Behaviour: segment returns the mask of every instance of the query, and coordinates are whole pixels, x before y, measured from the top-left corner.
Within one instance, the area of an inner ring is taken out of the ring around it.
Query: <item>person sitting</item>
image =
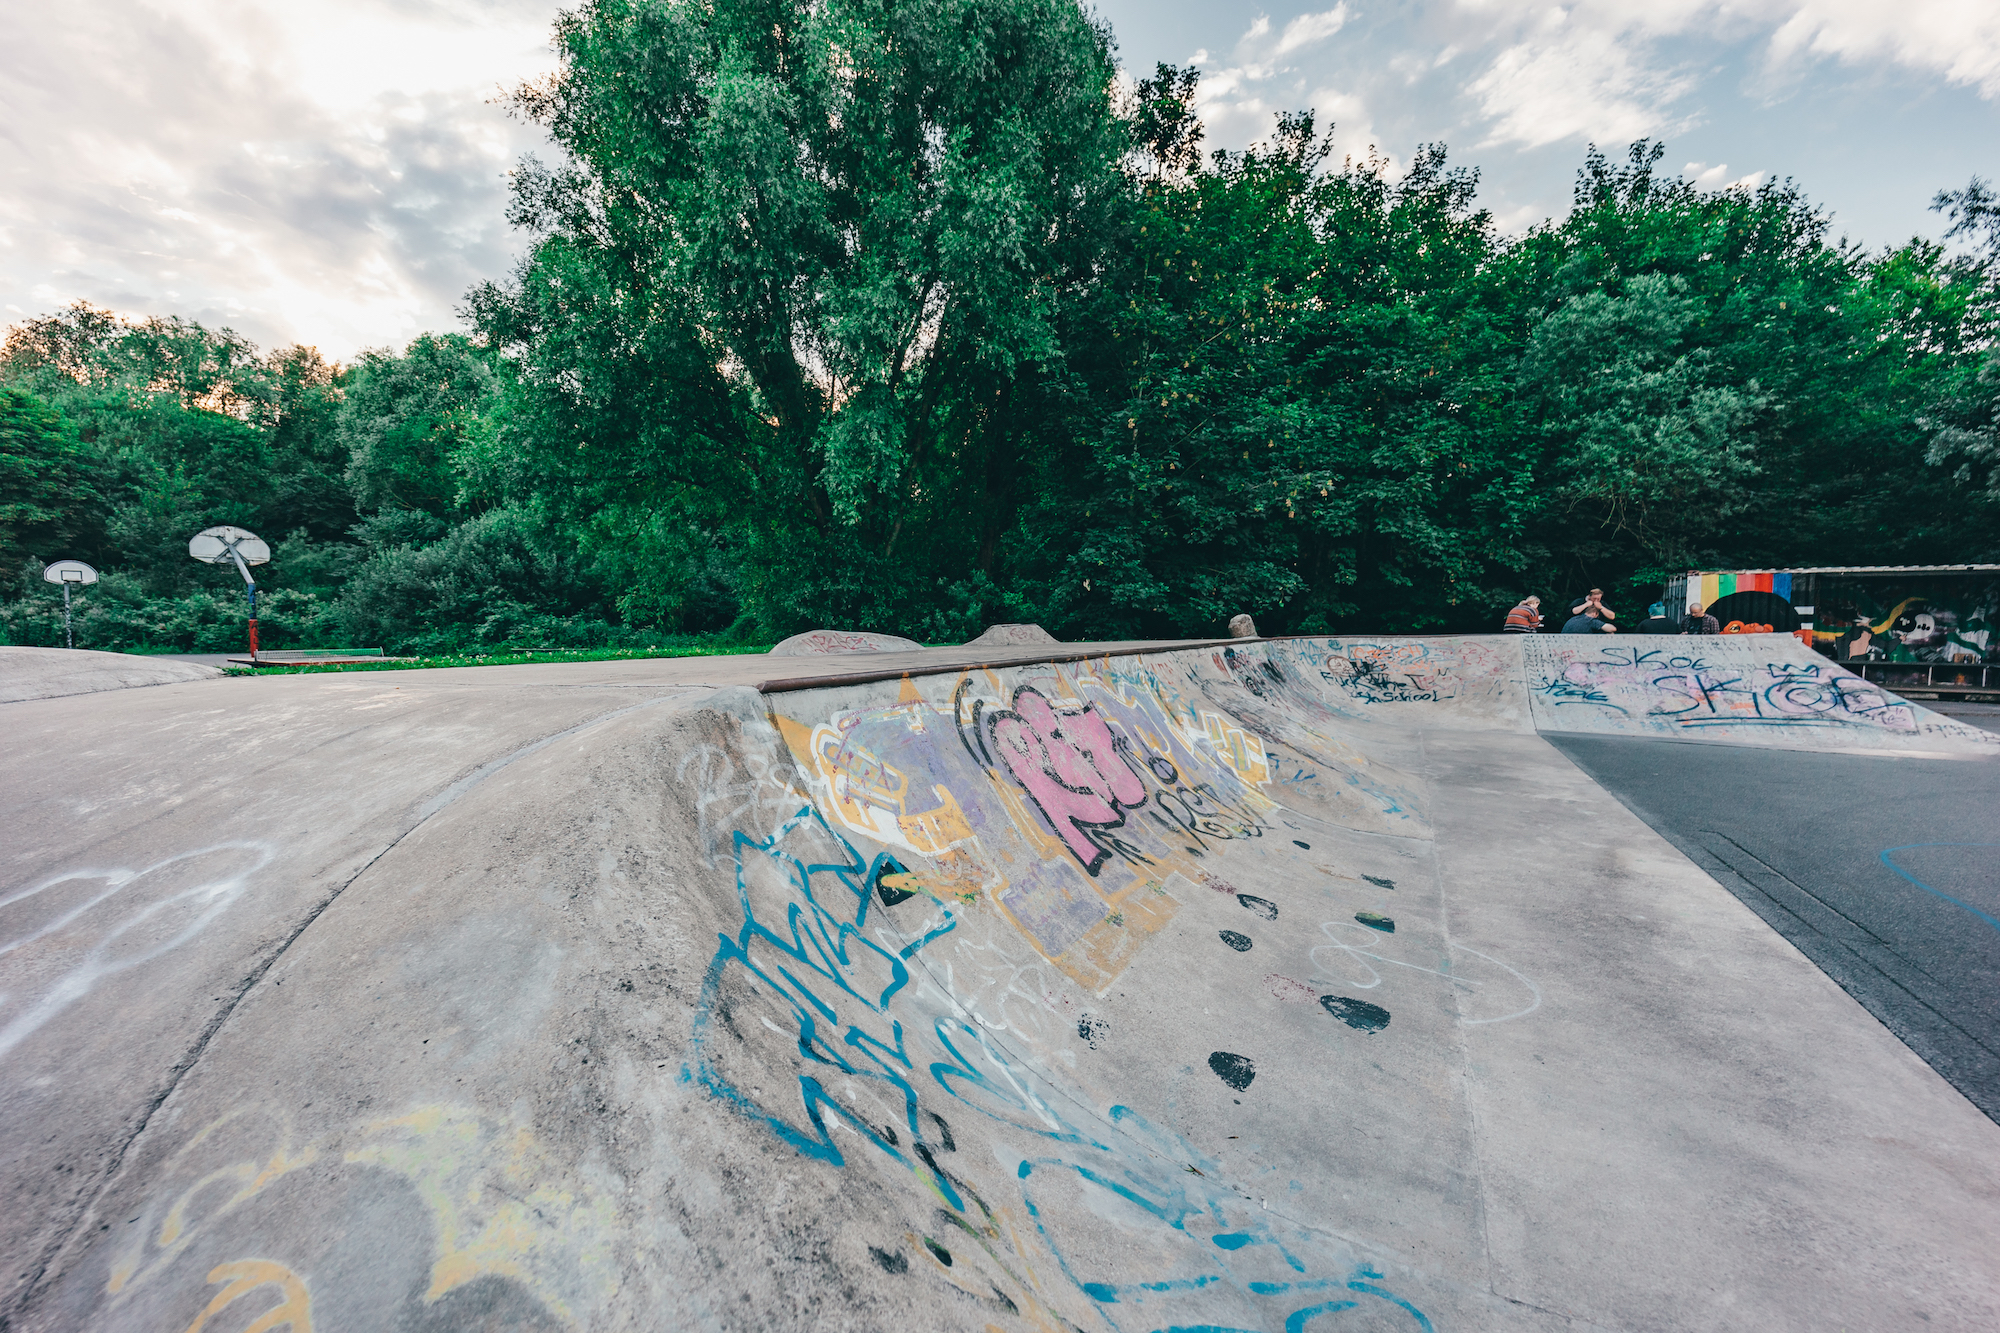
[[[1648,608],[1648,618],[1637,627],[1635,633],[1651,635],[1673,635],[1679,633],[1679,626],[1671,619],[1665,616],[1665,604],[1656,602]]]
[[[1682,621],[1679,632],[1683,635],[1720,635],[1721,627],[1716,617],[1704,613],[1704,609],[1702,603],[1692,603]]]
[[[1563,634],[1615,633],[1617,628],[1600,617],[1601,608],[1594,606],[1587,606],[1569,620],[1562,629]]]
[[[1507,614],[1503,627],[1504,633],[1534,633],[1540,630],[1543,622],[1539,610],[1539,597],[1531,595],[1523,599]]]

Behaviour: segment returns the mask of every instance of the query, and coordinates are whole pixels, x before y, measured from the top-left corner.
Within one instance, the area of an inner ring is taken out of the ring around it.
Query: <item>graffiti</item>
[[[1126,810],[1136,808],[1146,799],[1145,786],[1124,759],[1125,747],[1115,740],[1102,718],[1088,705],[1059,715],[1039,690],[1025,686],[1016,691],[1012,710],[985,712],[981,738],[1016,782],[1026,789],[1042,815],[1092,876],[1112,853],[1112,841],[1100,838],[1097,832],[1124,826]]]
[[[243,1329],[243,1333],[266,1333],[284,1327],[295,1333],[312,1333],[310,1297],[302,1281],[284,1266],[265,1260],[246,1260],[219,1265],[206,1276],[209,1284],[226,1283],[224,1289],[214,1297],[190,1326],[186,1333],[201,1333],[212,1318],[240,1299],[267,1287],[276,1287],[280,1303],[265,1311]]]
[[[82,869],[64,872],[0,898],[0,909],[9,937],[0,943],[0,960],[32,944],[43,961],[75,955],[55,976],[35,987],[12,983],[0,995],[0,1058],[58,1014],[87,997],[100,981],[151,961],[188,943],[209,927],[247,891],[250,877],[270,861],[273,849],[259,842],[228,842],[173,856],[140,869]]]
[[[881,880],[892,894],[922,893],[957,910],[991,910],[1018,928],[1041,956],[1093,992],[1107,986],[1177,908],[1172,884],[1190,881],[1220,843],[1262,837],[1275,802],[1261,790],[1275,783],[1275,765],[1263,741],[1218,713],[1203,710],[1150,670],[1121,673],[1115,681],[1088,663],[1005,689],[992,671],[966,672],[935,703],[913,682],[904,682],[894,703],[854,709],[811,724],[772,711],[772,720],[808,777],[816,805],[837,828],[912,854]]]
[[[1910,706],[1851,676],[1826,672],[1817,664],[1768,663],[1745,671],[1691,669],[1654,676],[1648,683],[1662,695],[1651,714],[1672,719],[1679,728],[1722,724],[1783,725],[1837,725],[1849,719],[1872,723],[1897,732],[1915,732],[1916,719]]]
[[[1212,660],[1218,669],[1257,698],[1264,699],[1287,683],[1281,668],[1269,658],[1245,652],[1241,653],[1231,646],[1212,656]]]
[[[1464,995],[1459,1022],[1469,1026],[1508,1021],[1532,1013],[1542,1005],[1541,991],[1530,978],[1495,957],[1458,943],[1446,944],[1450,953],[1477,960],[1470,973],[1444,959],[1436,968],[1385,956],[1377,948],[1388,941],[1365,923],[1323,921],[1320,929],[1328,942],[1314,947],[1309,955],[1315,966],[1327,974],[1314,979],[1359,990],[1371,990],[1383,985],[1384,975],[1374,964],[1440,977]],[[1498,973],[1485,973],[1477,966],[1483,962]]]
[[[1698,647],[1643,647],[1636,643],[1572,645],[1530,638],[1523,641],[1524,660],[1538,682],[1530,693],[1536,706],[1562,710],[1562,726],[1591,725],[1590,718],[1630,718],[1642,728],[1668,733],[1722,729],[1860,729],[1874,735],[1915,736],[1919,731],[1919,710],[1846,671],[1820,660],[1792,661],[1770,658],[1768,646],[1745,652],[1729,640],[1706,639]]]
[[[529,1125],[489,1117],[466,1106],[424,1105],[398,1116],[364,1120],[299,1142],[287,1112],[258,1105],[228,1112],[199,1129],[153,1173],[155,1182],[113,1254],[105,1290],[120,1327],[182,1289],[183,1258],[272,1241],[259,1219],[273,1209],[289,1214],[312,1207],[318,1190],[344,1191],[339,1175],[356,1170],[385,1171],[408,1183],[431,1222],[432,1250],[409,1293],[384,1292],[446,1314],[456,1293],[473,1294],[475,1283],[504,1283],[516,1289],[515,1304],[572,1322],[599,1309],[618,1287],[612,1254],[620,1227],[610,1201],[579,1189],[549,1162]],[[227,1326],[311,1333],[313,1300],[300,1257],[232,1260],[206,1268],[207,1284],[226,1283],[190,1326],[189,1333]],[[278,1302],[244,1325],[239,1307],[274,1298]],[[340,1227],[307,1245],[341,1244]]]
[[[1427,644],[1390,645],[1349,645],[1344,656],[1327,653],[1319,673],[1322,680],[1366,703],[1402,702],[1439,702],[1456,696],[1456,688],[1444,661],[1432,662],[1433,653]]]
[[[1607,694],[1601,689],[1562,677],[1552,677],[1543,679],[1535,688],[1537,693],[1560,704],[1581,703],[1600,705],[1625,715],[1628,710],[1610,702]]]
[[[935,912],[909,942],[880,925],[871,885],[887,855],[865,858],[808,806],[761,838],[735,833],[741,926],[720,937],[703,985],[680,1077],[801,1156],[841,1171],[865,1164],[921,1186],[933,1201],[937,1228],[908,1232],[899,1250],[873,1248],[872,1261],[887,1274],[927,1273],[987,1306],[1046,1328],[1288,1327],[1366,1300],[1420,1330],[1432,1327],[1419,1307],[1383,1284],[1382,1271],[1324,1234],[1290,1222],[1222,1181],[1220,1165],[1122,1105],[1100,1115],[1002,1043],[991,1003],[971,1004],[942,979],[954,974],[936,954],[961,924],[948,907]],[[1014,1162],[1006,1198],[960,1165],[951,1125],[965,1116],[986,1127],[1000,1160]],[[1056,1217],[1109,1217],[1151,1229],[1159,1243],[1141,1249],[1092,1243],[1101,1226],[1054,1228]],[[1097,1041],[1108,1031],[1101,1018],[1081,1012],[1068,1020],[1085,1041]],[[1043,1006],[1017,969],[1011,983]]]

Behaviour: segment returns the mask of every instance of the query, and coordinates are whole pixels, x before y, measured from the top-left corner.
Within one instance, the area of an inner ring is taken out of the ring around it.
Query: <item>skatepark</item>
[[[1991,873],[2000,735],[1882,691],[1779,634],[1695,640],[1617,635],[1078,644],[241,677],[102,654],[0,649],[11,774],[0,831],[0,1328],[15,1330],[757,1329],[1350,1330],[1989,1329],[2000,1326],[2000,885]]]

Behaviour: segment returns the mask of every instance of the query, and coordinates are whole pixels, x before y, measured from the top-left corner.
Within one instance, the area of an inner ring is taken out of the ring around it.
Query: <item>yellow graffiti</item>
[[[401,1175],[414,1186],[430,1215],[436,1247],[427,1299],[433,1300],[484,1274],[516,1278],[564,1322],[576,1323],[576,1310],[591,1308],[618,1285],[611,1255],[619,1228],[613,1204],[547,1184],[562,1177],[526,1126],[486,1119],[470,1107],[432,1105],[403,1116],[350,1125],[292,1149],[289,1118],[261,1107],[232,1111],[205,1127],[167,1163],[165,1177],[187,1179],[201,1150],[220,1144],[240,1160],[206,1170],[184,1188],[177,1182],[145,1207],[146,1224],[132,1229],[130,1246],[114,1263],[107,1289],[116,1301],[170,1266],[210,1224],[237,1209],[290,1173],[330,1151],[350,1163],[381,1167]],[[294,1333],[309,1331],[308,1308],[287,1289],[287,1301],[253,1328],[266,1331],[290,1323]],[[276,1281],[280,1266],[257,1260],[266,1276],[218,1295],[195,1328],[252,1287]],[[237,1264],[215,1272],[246,1281],[253,1270]],[[248,1128],[262,1145],[233,1142]]]
[[[228,1283],[209,1303],[189,1327],[186,1333],[200,1333],[214,1316],[246,1295],[268,1286],[276,1286],[282,1301],[242,1329],[242,1333],[268,1333],[281,1327],[290,1329],[292,1333],[312,1333],[311,1302],[305,1284],[288,1268],[273,1261],[252,1259],[222,1264],[211,1270],[206,1279],[209,1284]]]
[[[974,831],[955,796],[941,784],[932,788],[940,803],[936,808],[913,815],[899,815],[897,823],[909,846],[923,855],[940,855],[974,838]]]
[[[567,1323],[575,1319],[563,1289],[578,1286],[604,1291],[616,1286],[609,1241],[619,1225],[609,1201],[582,1199],[544,1182],[562,1174],[546,1158],[533,1134],[524,1126],[494,1127],[469,1108],[428,1106],[408,1115],[371,1122],[363,1130],[376,1141],[346,1153],[346,1161],[384,1166],[408,1178],[431,1212],[438,1251],[426,1300],[434,1301],[451,1290],[486,1274],[520,1279]]]
[[[1268,784],[1271,779],[1270,763],[1262,744],[1257,738],[1230,724],[1222,715],[1204,711],[1200,716],[1204,734],[1213,745],[1215,753],[1249,786],[1258,787]]]
[[[318,1148],[309,1144],[294,1154],[288,1148],[291,1132],[289,1121],[279,1116],[275,1127],[277,1142],[267,1158],[248,1158],[206,1173],[173,1197],[153,1243],[160,1248],[150,1265],[146,1265],[146,1230],[135,1233],[134,1245],[113,1265],[107,1290],[116,1296],[141,1273],[142,1264],[148,1274],[173,1261],[209,1218],[228,1213],[284,1176],[317,1160]],[[168,1176],[205,1143],[239,1121],[261,1114],[256,1109],[230,1112],[207,1126],[176,1154],[167,1167]],[[212,1214],[198,1214],[197,1206],[215,1185],[238,1181],[238,1187],[215,1205]]]

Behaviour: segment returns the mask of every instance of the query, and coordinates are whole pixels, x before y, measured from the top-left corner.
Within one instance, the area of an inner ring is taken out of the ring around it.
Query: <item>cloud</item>
[[[1331,10],[1320,13],[1301,15],[1287,24],[1277,44],[1276,55],[1282,56],[1318,42],[1337,33],[1345,23],[1348,16],[1347,6],[1343,2]]]
[[[0,71],[0,100],[12,113],[0,135],[0,169],[19,186],[0,194],[0,305],[39,312],[81,298],[131,314],[175,313],[233,327],[268,346],[306,340],[334,357],[456,323],[451,312],[473,280],[504,273],[516,242],[503,223],[505,171],[542,137],[489,102],[501,89],[553,66],[544,6],[367,0],[189,0],[169,5],[77,0],[23,12],[10,33],[11,58]]]
[[[1528,149],[1565,140],[1617,141],[1679,133],[1702,120],[1701,110],[1686,104],[1705,70],[1689,47],[1706,57],[1734,43],[1762,49],[1767,76],[1795,72],[1812,58],[1829,58],[1851,66],[1892,64],[1974,88],[1986,99],[2000,98],[2000,5],[1976,0],[1649,0],[1578,0],[1565,6],[1540,0],[1459,0],[1451,9],[1453,53],[1481,51],[1486,68],[1465,86],[1483,115],[1486,145],[1511,143]]]
[[[1876,0],[1806,0],[1793,6],[1769,40],[1768,51],[1772,64],[1781,66],[1808,56],[1830,57],[1848,64],[1888,62],[1942,76],[1946,81],[1974,88],[1986,100],[2000,99],[2000,6],[1985,0],[1901,0],[1893,5]]]
[[[1365,105],[1359,97],[1336,86],[1307,87],[1308,71],[1297,65],[1297,58],[1341,31],[1351,17],[1347,4],[1341,3],[1327,11],[1297,15],[1277,29],[1267,14],[1257,16],[1239,38],[1226,61],[1211,65],[1205,47],[1192,62],[1204,68],[1195,101],[1211,142],[1223,144],[1260,141],[1272,130],[1277,112],[1311,108],[1317,110],[1322,129],[1336,121],[1346,125],[1349,115],[1365,122]]]
[[[1735,188],[1754,190],[1762,183],[1768,173],[1761,171],[1752,172],[1732,179],[1728,174],[1728,163],[1722,163],[1711,167],[1699,162],[1689,162],[1683,169],[1682,175],[1689,178],[1693,184],[1707,190],[1719,190]]]
[[[1652,67],[1621,34],[1570,25],[1557,10],[1534,40],[1519,41],[1498,52],[1483,73],[1468,84],[1466,91],[1476,99],[1489,127],[1482,146],[1512,143],[1531,148],[1568,140],[1620,141],[1673,132],[1689,119],[1672,108],[1694,85],[1686,72]]]

